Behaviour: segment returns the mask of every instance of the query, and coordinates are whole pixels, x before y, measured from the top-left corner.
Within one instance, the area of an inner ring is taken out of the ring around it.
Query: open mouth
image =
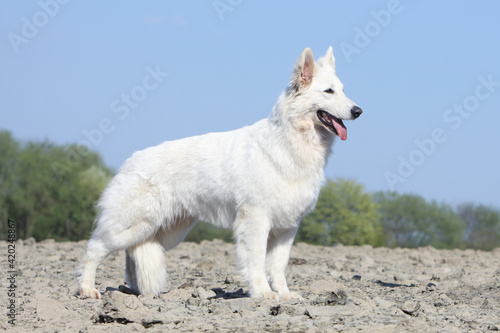
[[[332,132],[339,136],[342,140],[346,140],[347,138],[347,130],[341,119],[335,117],[329,113],[323,110],[318,110],[317,113],[318,118],[324,126]]]

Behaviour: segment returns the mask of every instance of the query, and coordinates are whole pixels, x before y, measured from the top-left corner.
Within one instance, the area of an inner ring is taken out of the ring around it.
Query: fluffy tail
[[[150,293],[159,294],[166,283],[166,261],[163,247],[156,240],[150,240],[128,248],[126,251],[126,282],[132,290],[139,294],[143,294]]]

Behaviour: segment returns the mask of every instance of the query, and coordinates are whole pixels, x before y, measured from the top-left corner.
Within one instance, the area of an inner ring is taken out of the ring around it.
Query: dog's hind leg
[[[104,244],[101,239],[91,238],[88,242],[84,257],[79,266],[76,273],[79,284],[79,291],[81,296],[97,299],[101,298],[101,294],[95,287],[95,277],[97,268],[104,258],[110,253]]]
[[[286,280],[285,273],[288,262],[293,241],[297,231],[297,227],[291,229],[271,231],[269,235],[267,246],[267,250],[266,267],[267,273],[272,289],[277,292],[281,301],[286,301],[292,299],[302,299],[299,294],[289,291]]]
[[[155,235],[157,227],[152,223],[146,221],[142,221],[133,224],[128,228],[118,232],[114,230],[109,230],[113,224],[98,225],[91,239],[89,240],[85,254],[76,273],[79,283],[79,291],[81,296],[95,298],[99,298],[102,296],[95,287],[95,282],[96,270],[105,257],[106,257],[112,252],[128,248],[151,238]]]
[[[159,294],[166,283],[166,268],[165,251],[174,247],[180,243],[185,237],[194,224],[194,219],[186,218],[181,221],[177,221],[171,228],[160,228],[154,238],[126,249],[126,279],[127,283],[132,290],[138,294],[152,293]]]

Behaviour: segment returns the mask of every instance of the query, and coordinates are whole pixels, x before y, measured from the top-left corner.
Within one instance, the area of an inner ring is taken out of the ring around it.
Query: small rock
[[[408,277],[404,274],[399,273],[399,274],[394,275],[393,279],[395,280],[393,281],[404,281],[408,280]]]
[[[211,299],[215,297],[216,297],[216,293],[212,290],[208,290],[208,291],[201,287],[197,287],[192,294],[193,297],[203,299]]]
[[[343,290],[339,290],[336,292],[330,292],[323,295],[318,296],[318,297],[315,302],[316,304],[333,306],[336,305],[345,305],[347,301],[347,295]]]
[[[212,269],[214,265],[212,261],[208,260],[204,260],[197,264],[196,269],[200,271],[208,271],[212,270]]]
[[[193,288],[193,284],[190,282],[186,282],[182,284],[177,288],[180,289],[186,289]]]
[[[480,325],[475,322],[471,322],[470,324],[469,322],[469,328],[475,330],[480,330]]]
[[[30,237],[24,241],[23,244],[24,245],[29,245],[27,246],[35,244],[36,242],[35,238],[31,237]]]
[[[437,289],[437,285],[433,283],[428,283],[426,287],[426,291],[431,292],[436,290]]]
[[[224,282],[226,284],[233,284],[235,283],[234,278],[232,275],[227,275]]]
[[[400,309],[405,313],[412,316],[417,316],[418,312],[418,311],[420,308],[420,303],[417,301],[412,300],[408,300],[404,302]]]
[[[362,275],[353,275],[351,279],[353,280],[360,281],[362,277],[360,276]]]
[[[447,306],[451,304],[451,299],[445,294],[439,294],[434,301],[434,306],[439,307],[443,306]]]

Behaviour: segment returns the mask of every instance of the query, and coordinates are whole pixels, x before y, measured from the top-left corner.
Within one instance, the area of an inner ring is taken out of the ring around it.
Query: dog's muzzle
[[[325,111],[321,109],[317,111],[317,117],[325,127],[333,133],[339,136],[343,140],[347,140],[347,130],[342,120]],[[350,111],[352,120],[358,118],[362,113],[362,109],[357,106],[353,106]]]

